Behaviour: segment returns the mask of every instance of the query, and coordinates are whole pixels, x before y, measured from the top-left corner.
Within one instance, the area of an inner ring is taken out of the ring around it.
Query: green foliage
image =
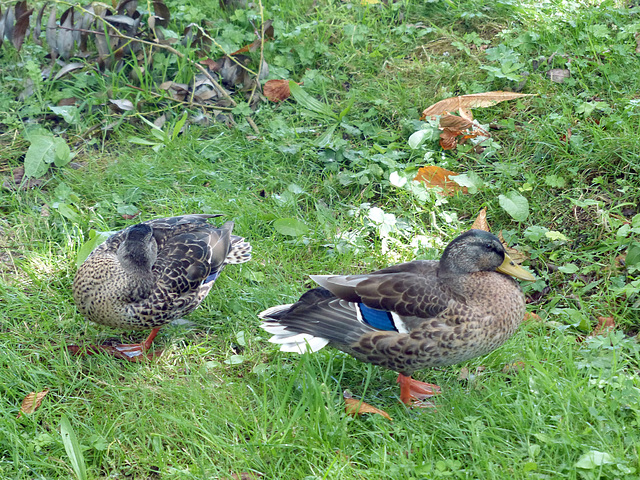
[[[64,139],[53,135],[40,129],[32,129],[26,133],[26,139],[31,143],[26,153],[24,162],[25,174],[28,177],[33,177],[38,178],[43,176],[47,173],[51,166],[62,167],[69,163],[73,157],[69,147]]]

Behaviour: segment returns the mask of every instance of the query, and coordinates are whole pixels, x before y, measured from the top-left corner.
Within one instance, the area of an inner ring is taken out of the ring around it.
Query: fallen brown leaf
[[[472,224],[471,229],[478,229],[490,232],[490,228],[486,218],[487,210],[485,206],[479,213],[474,221],[473,226]]]
[[[289,85],[289,80],[275,79],[273,80],[269,80],[264,84],[263,88],[263,92],[266,97],[271,101],[276,102],[282,101],[286,99],[291,95]]]
[[[458,143],[457,137],[463,132],[456,130],[445,128],[440,135],[440,139],[439,144],[443,150],[452,150],[456,148]]]
[[[571,76],[569,69],[559,69],[558,68],[547,71],[547,75],[552,82],[557,83],[562,83]]]
[[[42,184],[42,180],[30,177],[25,181],[23,183],[24,175],[24,167],[20,166],[13,169],[9,176],[4,179],[2,186],[7,189],[14,191],[30,189],[38,186]]]
[[[426,166],[420,168],[414,180],[422,182],[429,188],[439,187],[442,188],[445,195],[452,196],[456,192],[460,191],[465,194],[468,193],[467,188],[459,185],[452,180],[451,177],[456,177],[457,173],[445,169],[437,166]]]
[[[442,115],[440,119],[439,126],[442,128],[449,128],[461,130],[469,129],[473,126],[472,122],[466,119],[459,116],[453,115]]]
[[[525,94],[501,91],[489,92],[452,97],[440,101],[430,106],[422,112],[422,120],[436,116],[458,111],[462,117],[472,121],[472,115],[471,108],[480,108],[492,106],[503,101],[510,100],[527,96],[532,96],[536,94]]]
[[[514,263],[519,264],[528,259],[528,256],[516,249],[509,246],[508,245],[502,235],[501,230],[497,235],[503,246],[506,252],[513,261]]]
[[[605,317],[599,316],[601,317],[597,317],[598,323],[596,327],[593,331],[588,337],[594,337],[600,335],[605,335],[611,331],[615,329],[615,323],[613,317]]]
[[[378,414],[391,421],[392,421],[392,417],[390,417],[388,413],[362,401],[357,399],[354,399],[348,391],[344,391],[343,395],[345,402],[345,410],[347,414],[354,416],[361,415],[365,413],[369,413]]]
[[[27,395],[24,399],[21,406],[21,410],[17,417],[20,418],[22,414],[30,414],[39,408],[41,404],[44,397],[50,392],[48,388],[40,392],[32,392]]]
[[[541,322],[542,320],[542,318],[538,315],[536,313],[530,312],[525,312],[524,318],[523,321],[536,321]]]
[[[502,370],[503,373],[513,373],[521,371],[525,369],[526,368],[526,364],[524,362],[520,361],[516,361],[516,362],[505,364],[505,365]]]

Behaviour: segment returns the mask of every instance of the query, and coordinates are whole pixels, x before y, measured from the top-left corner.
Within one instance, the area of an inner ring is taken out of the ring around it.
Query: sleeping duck
[[[78,309],[87,319],[99,324],[126,329],[142,330],[151,329],[149,337],[141,344],[92,347],[87,352],[106,351],[118,357],[134,361],[144,357],[162,326],[193,311],[205,299],[225,264],[243,263],[251,259],[251,246],[240,237],[232,235],[233,222],[227,222],[219,228],[209,223],[208,219],[219,215],[194,214],[151,220],[130,226],[114,234],[92,252],[79,268],[73,281],[73,296]],[[70,347],[71,351],[77,352],[79,347]]]

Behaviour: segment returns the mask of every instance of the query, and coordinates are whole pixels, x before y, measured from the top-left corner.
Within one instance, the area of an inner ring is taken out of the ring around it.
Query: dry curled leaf
[[[504,248],[506,252],[514,263],[519,264],[528,259],[528,256],[516,249],[509,246],[508,245],[502,235],[501,230],[497,235]]]
[[[439,124],[440,128],[448,128],[460,130],[470,129],[473,125],[473,122],[459,116],[453,115],[442,115],[440,119]]]
[[[281,79],[275,79],[273,80],[269,80],[264,84],[263,88],[263,92],[266,98],[273,102],[277,102],[285,100],[291,95],[289,85],[289,81]]]
[[[524,94],[512,92],[500,91],[494,91],[447,98],[432,105],[422,112],[421,120],[452,112],[459,112],[462,117],[470,121],[473,119],[472,115],[471,108],[479,108],[492,106],[503,101],[514,99],[527,96],[532,96],[535,94]]]
[[[588,337],[594,337],[600,335],[606,335],[611,331],[615,329],[615,322],[613,317],[605,317],[599,316],[601,317],[597,317],[598,323],[596,327],[593,331]]]
[[[392,421],[392,417],[389,416],[389,414],[382,410],[378,409],[367,403],[357,399],[352,398],[351,394],[346,390],[343,394],[345,402],[345,410],[347,414],[354,416],[360,415],[365,413],[369,413],[378,414],[391,421]]]
[[[44,397],[50,392],[48,388],[40,392],[32,392],[27,395],[24,399],[21,406],[21,410],[17,417],[20,418],[22,414],[30,414],[39,408],[41,404]]]
[[[486,231],[490,233],[490,228],[486,218],[487,212],[486,206],[479,213],[474,221],[473,225],[472,225],[471,229],[477,229]]]
[[[451,179],[451,177],[456,177],[457,173],[445,169],[437,166],[426,166],[420,168],[414,180],[422,182],[429,188],[441,187],[445,195],[452,196],[454,193],[459,191],[465,194],[468,192],[466,187],[461,186]]]
[[[536,321],[540,322],[543,320],[542,319],[538,314],[531,312],[525,312],[525,313],[523,321]]]

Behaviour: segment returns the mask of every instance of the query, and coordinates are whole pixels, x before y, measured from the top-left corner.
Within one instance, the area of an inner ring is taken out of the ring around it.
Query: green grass
[[[163,111],[173,126],[184,110],[149,94],[150,84],[176,78],[179,63],[159,60],[142,77],[143,92],[130,87],[132,63],[115,73],[90,71],[44,83],[39,74],[46,50],[28,41],[19,53],[4,41],[0,68],[0,171],[5,175],[22,164],[29,144],[24,133],[36,122],[68,143],[78,165],[50,169],[35,189],[1,190],[0,211],[0,479],[73,478],[73,457],[83,457],[87,478],[152,479],[227,478],[245,471],[276,479],[585,478],[639,478],[640,414],[639,271],[639,78],[635,34],[640,29],[639,8],[619,3],[422,2],[410,0],[385,6],[337,2],[266,2],[265,17],[274,19],[275,38],[264,46],[273,77],[304,81],[304,90],[339,113],[355,98],[354,104],[326,145],[318,147],[318,139],[332,123],[291,100],[279,104],[263,103],[253,115],[259,135],[237,114],[235,127],[192,125],[157,151],[128,141],[132,136],[155,139],[136,113],[115,113],[103,104],[107,98],[130,99],[151,122]],[[333,349],[303,356],[280,353],[260,328],[256,313],[270,306],[295,301],[311,284],[308,274],[365,272],[412,258],[438,258],[446,242],[468,228],[481,207],[487,207],[490,225],[529,256],[527,264],[540,280],[523,286],[540,321],[527,321],[507,344],[489,355],[459,366],[421,372],[416,377],[443,386],[435,408],[409,410],[399,403],[395,373],[361,363]],[[92,230],[111,231],[150,218],[200,212],[223,214],[253,246],[253,261],[227,267],[202,306],[186,318],[190,323],[162,328],[156,343],[164,355],[150,363],[130,364],[104,356],[79,358],[68,355],[65,345],[101,342],[114,337],[126,342],[142,340],[148,332],[122,332],[87,323],[76,311],[71,294],[77,252]],[[473,111],[478,121],[502,126],[491,132],[500,149],[478,153],[468,146],[443,153],[435,140],[411,151],[406,139],[423,125],[417,119],[424,108],[448,96],[515,88],[528,72],[522,92],[539,95]],[[231,52],[254,40],[255,10],[220,11],[218,2],[169,2],[174,32],[203,19],[212,35]],[[408,177],[428,162],[483,180],[476,193],[443,198],[430,191],[393,186],[388,176],[395,171]],[[352,418],[344,414],[343,390],[389,412],[394,422],[375,415]],[[514,190],[529,200],[529,218],[517,223],[499,204],[499,195]],[[81,98],[79,121],[72,125],[50,114],[49,106],[70,95]],[[303,236],[284,236],[273,227],[275,219],[301,220],[309,229]],[[16,418],[25,395],[51,389],[37,412]],[[372,206],[394,216],[396,228],[387,234],[368,217]],[[587,338],[600,316],[614,318],[618,329],[607,337]],[[559,85],[545,76],[549,68],[570,68],[571,78]],[[25,77],[35,80],[35,95],[17,101]],[[67,418],[80,446],[61,437],[61,419]],[[107,133],[88,133],[90,127],[121,122]],[[509,79],[507,60],[522,64]],[[501,49],[495,60],[482,46]],[[188,69],[182,68],[180,81],[190,81]],[[518,361],[524,369],[503,369]],[[462,366],[472,375],[460,379]],[[140,211],[134,220],[122,215]]]

